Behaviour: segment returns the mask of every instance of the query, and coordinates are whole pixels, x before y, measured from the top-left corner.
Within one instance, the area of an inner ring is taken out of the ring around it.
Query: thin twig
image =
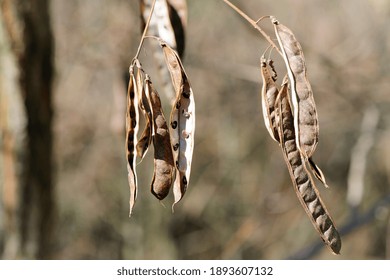
[[[154,0],[151,8],[150,13],[147,20],[143,33],[141,39],[140,44],[139,44],[137,52],[133,60],[133,61],[138,59],[139,54],[143,45],[146,34],[149,27],[149,26],[154,9],[156,1],[157,0]]]
[[[257,24],[260,20],[256,21],[255,21],[252,19],[236,6],[233,4],[228,0],[222,0],[227,4],[245,19],[257,30],[261,33],[264,38],[277,50],[279,54],[283,57],[283,55],[279,48],[277,46],[268,35],[267,33],[260,28]]]

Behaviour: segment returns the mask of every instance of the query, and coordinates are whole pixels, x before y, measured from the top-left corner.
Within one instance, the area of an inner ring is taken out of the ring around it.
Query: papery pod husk
[[[260,61],[261,67],[261,74],[263,83],[261,93],[261,98],[263,117],[266,128],[270,135],[273,140],[279,143],[279,139],[278,130],[276,123],[276,119],[275,106],[276,98],[279,92],[278,88],[273,77],[270,72],[268,67],[267,60],[262,56]]]
[[[131,216],[134,205],[136,201],[138,190],[136,168],[136,152],[137,138],[139,118],[138,105],[138,98],[139,94],[136,82],[134,75],[134,69],[132,64],[129,71],[130,73],[130,78],[128,88],[127,98],[126,121],[126,155],[127,161],[128,179],[130,191],[130,197],[129,204],[130,208],[129,212],[129,216]]]
[[[151,187],[151,192],[160,200],[164,199],[168,194],[173,182],[175,174],[175,167],[172,152],[172,147],[170,139],[169,129],[163,111],[160,98],[158,93],[155,89],[150,79],[147,74],[146,81],[146,93],[150,98],[151,107],[153,112],[153,129],[154,133],[153,137],[154,155],[154,172]]]
[[[149,25],[148,35],[160,38],[179,53],[179,57],[183,57],[185,45],[185,35],[187,23],[187,6],[186,1],[182,0],[169,1],[165,0],[157,0],[155,6],[154,12]],[[159,48],[155,42],[152,42],[154,49],[153,53],[156,63],[164,93],[173,105],[175,97],[167,68],[164,66],[165,62],[163,57],[158,49]],[[153,0],[140,0],[141,15],[142,23],[142,30],[143,30],[150,13]]]
[[[321,169],[320,169],[318,165],[316,165],[312,158],[312,157],[308,159],[308,163],[311,170],[315,177],[327,188],[329,188],[329,186],[327,184],[325,176]]]
[[[176,50],[180,58],[183,59],[184,52],[185,48],[185,42],[187,26],[188,17],[188,13],[187,4],[186,0],[168,0],[169,13],[172,27],[174,31],[176,43]]]
[[[313,94],[310,84],[307,78],[307,72],[302,48],[292,31],[285,26],[281,24],[273,17],[271,17],[274,27],[276,36],[281,49],[286,66],[290,83],[293,107],[295,134],[298,148],[306,160],[314,154],[318,142],[319,134],[319,128],[317,112]]]
[[[188,12],[186,0],[157,0],[155,8],[156,11],[154,16],[151,20],[148,34],[160,38],[169,44],[169,46],[176,50],[181,58],[183,58],[185,47],[185,35],[187,26]],[[148,18],[153,0],[140,0],[141,26],[141,30],[144,30],[147,19]]]
[[[174,198],[174,205],[181,200],[187,189],[189,183],[194,145],[195,121],[195,102],[192,89],[187,75],[177,53],[165,43],[161,41],[160,45],[163,49],[166,62],[169,71],[171,75],[172,82],[176,95],[176,99],[173,105],[171,113],[170,131],[173,154],[177,172],[173,188]]]
[[[146,86],[146,81],[141,72],[142,71],[138,71],[137,76],[137,84],[142,88],[139,101],[139,107],[143,114],[146,122],[145,126],[139,139],[136,148],[138,157],[142,160],[147,152],[150,146],[152,141],[153,131],[153,113],[151,108],[149,92],[146,90],[147,84]],[[143,81],[141,84],[141,80]]]
[[[335,254],[339,254],[341,247],[341,239],[332,219],[322,200],[311,176],[306,166],[306,161],[298,149],[296,141],[293,117],[287,91],[280,91],[277,101],[277,119],[279,123],[279,136],[281,140],[280,144],[282,149],[284,158],[287,165],[294,188],[300,202],[310,219],[314,227],[318,232],[320,236],[330,250]]]

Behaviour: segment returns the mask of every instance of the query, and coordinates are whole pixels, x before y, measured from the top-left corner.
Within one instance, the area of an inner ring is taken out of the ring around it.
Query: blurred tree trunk
[[[20,238],[20,257],[27,258],[49,259],[52,255],[51,249],[53,244],[54,220],[55,209],[54,190],[52,179],[52,144],[53,140],[52,127],[52,85],[54,68],[53,64],[54,46],[49,13],[49,0],[1,0],[1,8],[2,18],[6,30],[13,54],[17,62],[20,91],[24,102],[24,108],[27,120],[26,127],[26,157],[23,161],[23,171],[18,194],[20,198],[18,210]],[[10,182],[5,181],[4,188],[7,189]]]
[[[0,15],[0,114],[0,203],[1,207],[0,214],[0,244],[3,248],[2,255],[4,259],[13,259],[17,257],[20,247],[20,237],[18,229],[18,219],[17,215],[18,205],[18,192],[20,185],[20,176],[18,176],[20,169],[20,156],[23,151],[23,141],[25,122],[25,115],[19,88],[18,87],[16,62],[11,52],[5,32],[3,22]]]

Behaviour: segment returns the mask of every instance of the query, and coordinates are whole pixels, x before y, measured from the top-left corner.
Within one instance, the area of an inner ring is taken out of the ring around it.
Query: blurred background
[[[302,45],[319,115],[320,141],[314,158],[325,174],[330,190],[316,184],[342,236],[341,255],[335,256],[325,247],[297,199],[280,149],[267,133],[262,117],[260,98],[261,80],[258,60],[268,45],[257,31],[222,1],[189,0],[185,50],[183,62],[192,84],[196,103],[196,136],[191,179],[187,193],[172,214],[171,207],[173,199],[171,195],[160,203],[149,191],[153,170],[153,154],[151,150],[137,169],[140,190],[132,217],[128,218],[129,198],[125,152],[124,125],[128,67],[137,50],[141,34],[139,0],[37,0],[31,5],[11,5],[19,1],[1,0],[0,45],[0,256],[4,259],[300,259],[390,259],[390,2],[386,0],[365,0],[320,1],[288,0],[272,1],[260,0],[232,1],[255,20],[264,15],[273,15],[292,30]],[[161,82],[153,60],[153,47],[147,39],[139,58],[159,91]],[[273,52],[280,83],[284,74],[283,63]],[[268,19],[259,24],[271,35],[273,29]],[[167,119],[170,111],[169,101],[161,94]],[[12,14],[20,21],[12,22]]]

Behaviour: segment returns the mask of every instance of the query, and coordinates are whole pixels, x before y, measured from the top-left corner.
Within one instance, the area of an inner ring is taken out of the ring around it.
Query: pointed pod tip
[[[173,203],[171,209],[173,215],[175,212],[175,208],[174,210],[175,203]]]
[[[340,255],[340,253],[342,245],[341,238],[338,232],[336,231],[335,230],[333,238],[330,240],[329,241],[328,246],[334,255]]]
[[[333,247],[332,245],[331,249],[333,254],[336,255],[340,255],[341,253],[340,254],[341,247],[341,243],[340,246],[336,247]]]
[[[172,212],[174,215],[175,211],[175,207],[177,203],[181,201],[182,197],[182,195],[180,198],[176,198],[172,205]]]

